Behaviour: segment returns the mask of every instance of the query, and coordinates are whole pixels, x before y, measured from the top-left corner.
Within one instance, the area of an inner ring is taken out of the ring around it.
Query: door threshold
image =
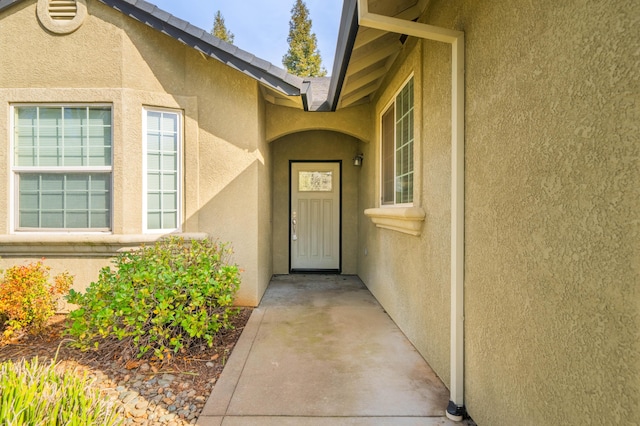
[[[289,274],[341,274],[341,270],[339,269],[291,269]]]

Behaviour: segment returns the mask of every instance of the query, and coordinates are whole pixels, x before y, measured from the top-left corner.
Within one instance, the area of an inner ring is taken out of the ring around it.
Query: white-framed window
[[[144,177],[144,229],[148,232],[163,232],[179,230],[181,223],[181,163],[182,127],[182,112],[150,108],[143,108]]]
[[[44,105],[11,105],[12,131],[12,172],[14,183],[13,197],[14,209],[13,228],[17,231],[61,231],[68,232],[97,231],[102,232],[111,230],[112,214],[112,109],[110,105]]]
[[[409,205],[413,204],[414,166],[414,92],[413,76],[404,85],[381,115],[381,205]]]

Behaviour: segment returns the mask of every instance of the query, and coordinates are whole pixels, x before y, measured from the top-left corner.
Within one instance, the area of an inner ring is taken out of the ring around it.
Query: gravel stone
[[[159,422],[169,422],[171,421],[175,418],[175,414],[171,413],[170,414],[166,414],[159,418]]]
[[[127,404],[132,401],[136,399],[139,395],[139,393],[135,391],[127,391],[120,393],[119,398],[123,403]]]
[[[119,385],[109,384],[109,380],[96,380],[104,395],[118,401],[120,405],[119,410],[126,419],[123,425],[164,426],[184,426],[195,423],[209,395],[199,395],[187,378],[166,373],[157,376],[149,374],[140,378],[138,374],[131,381],[131,373],[123,374],[115,380]],[[130,377],[126,384],[122,380],[126,375]]]

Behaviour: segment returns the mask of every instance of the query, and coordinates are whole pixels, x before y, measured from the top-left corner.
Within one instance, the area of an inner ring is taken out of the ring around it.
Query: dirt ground
[[[234,329],[221,331],[211,348],[204,345],[192,349],[185,353],[176,355],[169,365],[151,361],[141,361],[126,355],[119,349],[117,343],[104,344],[100,349],[83,352],[68,346],[70,339],[63,336],[64,325],[66,320],[66,315],[57,315],[52,318],[45,330],[37,335],[26,335],[0,346],[0,363],[8,360],[19,361],[23,359],[30,360],[37,356],[41,362],[55,359],[64,368],[76,371],[95,379],[96,386],[102,389],[106,395],[110,395],[109,391],[119,388],[134,389],[142,395],[146,392],[151,394],[172,392],[175,396],[185,389],[189,389],[189,401],[184,401],[195,408],[198,415],[223,369],[226,362],[242,332],[253,309],[241,307],[240,314],[233,318]],[[149,385],[151,383],[162,383],[159,379],[168,375],[176,378],[170,385]],[[165,408],[170,407],[171,402],[167,400]],[[158,401],[158,406],[162,405],[163,401]],[[157,389],[148,389],[153,386]]]

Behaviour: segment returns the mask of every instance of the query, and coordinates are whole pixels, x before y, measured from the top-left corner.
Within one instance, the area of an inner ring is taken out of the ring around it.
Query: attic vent
[[[87,15],[87,9],[86,0],[38,0],[37,7],[37,15],[40,22],[44,28],[53,33],[58,34],[69,34],[77,30],[83,23]]]
[[[54,20],[69,21],[76,17],[77,11],[77,6],[75,0],[49,0],[48,7],[49,16]]]

